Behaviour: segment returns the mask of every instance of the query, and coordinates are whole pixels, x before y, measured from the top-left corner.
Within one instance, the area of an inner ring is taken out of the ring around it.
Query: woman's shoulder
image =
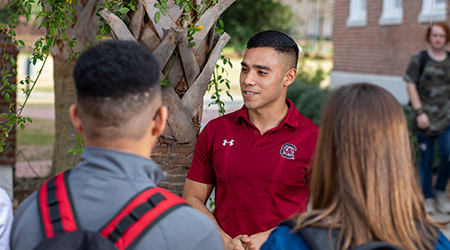
[[[305,242],[296,231],[292,231],[292,227],[287,224],[282,223],[271,233],[267,241],[262,246],[261,250],[280,250],[284,249],[301,250],[308,250],[310,249]]]
[[[435,250],[439,250],[450,249],[450,242],[448,238],[441,232],[438,237],[438,239],[436,245]]]

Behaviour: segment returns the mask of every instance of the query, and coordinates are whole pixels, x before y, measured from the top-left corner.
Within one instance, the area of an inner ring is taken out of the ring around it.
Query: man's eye
[[[268,73],[264,71],[263,71],[258,71],[258,74],[263,74],[264,75]]]
[[[241,68],[242,73],[243,72],[247,72],[247,69],[245,68]]]

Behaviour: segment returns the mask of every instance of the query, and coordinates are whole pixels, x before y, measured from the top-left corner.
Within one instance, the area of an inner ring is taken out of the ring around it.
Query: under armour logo
[[[281,148],[280,153],[282,156],[283,157],[289,159],[294,159],[294,154],[297,149],[295,146],[296,145],[288,144],[284,144]]]
[[[223,140],[223,146],[226,146],[228,144],[231,146],[235,145],[234,144],[234,140],[233,139],[229,141],[225,140]]]

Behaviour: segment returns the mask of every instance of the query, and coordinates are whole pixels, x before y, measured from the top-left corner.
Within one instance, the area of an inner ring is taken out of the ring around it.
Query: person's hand
[[[250,242],[251,241],[249,237],[246,235],[239,235],[234,238],[230,238],[224,245],[225,250],[245,250]]]
[[[421,113],[423,114],[418,115],[416,118],[418,128],[423,129],[424,129],[428,128],[430,124],[429,119],[426,113]]]
[[[272,230],[267,230],[269,231],[259,233],[252,235],[249,237],[251,240],[246,249],[251,250],[259,250],[263,244],[268,238],[269,235]]]

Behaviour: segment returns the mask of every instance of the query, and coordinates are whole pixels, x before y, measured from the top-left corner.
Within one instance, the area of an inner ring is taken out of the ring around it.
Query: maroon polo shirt
[[[269,130],[262,135],[256,127],[250,122],[247,110],[244,106],[239,110],[210,121],[199,135],[191,167],[186,178],[201,183],[216,185],[216,201],[214,215],[222,229],[232,237],[242,234],[250,235],[268,230],[295,213],[306,211],[309,195],[307,184],[312,156],[315,149],[319,128],[311,120],[300,114],[291,101],[287,99],[289,110],[287,114],[277,127]]]

